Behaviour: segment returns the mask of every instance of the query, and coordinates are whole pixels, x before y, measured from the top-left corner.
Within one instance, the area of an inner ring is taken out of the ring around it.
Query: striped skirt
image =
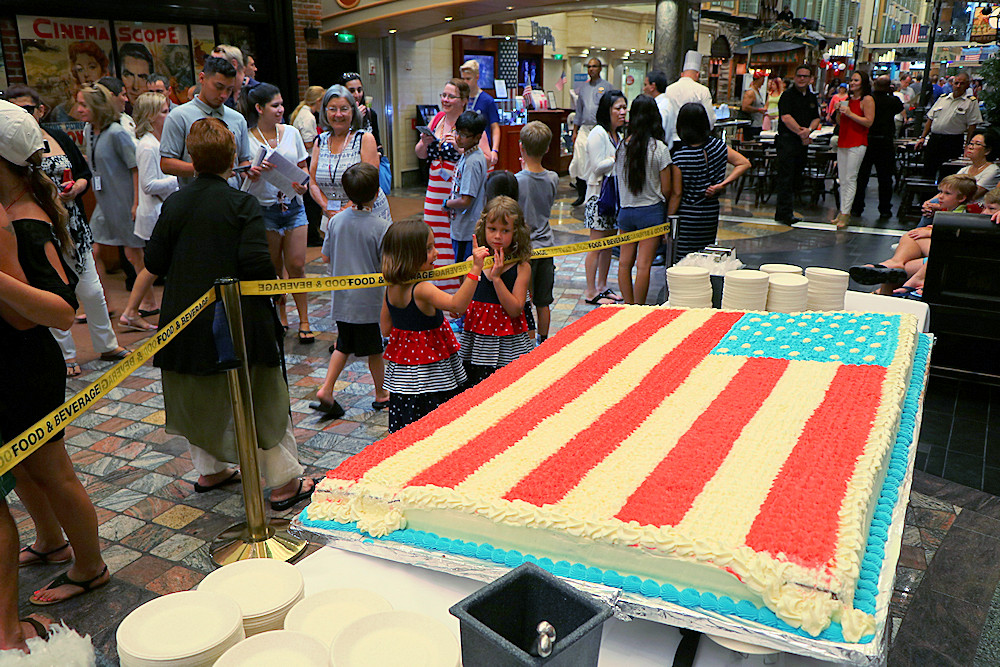
[[[442,267],[455,263],[450,234],[450,223],[448,215],[443,208],[443,204],[450,196],[455,163],[434,158],[431,163],[424,207],[424,221],[430,226],[434,236],[438,256],[434,267]],[[455,290],[461,285],[457,278],[435,281],[438,287],[447,290]]]

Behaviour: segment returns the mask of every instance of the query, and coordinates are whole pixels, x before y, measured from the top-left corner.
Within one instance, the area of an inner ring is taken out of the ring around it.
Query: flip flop
[[[197,482],[194,483],[194,490],[198,493],[205,493],[233,484],[241,482],[240,471],[235,469],[227,478],[213,485],[202,485]]]
[[[872,285],[886,283],[902,283],[906,281],[908,276],[905,270],[896,268],[890,268],[880,264],[874,264],[870,265],[858,265],[850,267],[849,272],[851,278],[860,284],[865,285]]]
[[[44,641],[49,640],[49,635],[48,630],[45,625],[40,622],[36,619],[29,617],[19,618],[19,622],[28,624],[32,627],[36,634],[36,637]],[[26,639],[31,639],[30,637]]]
[[[65,364],[67,369],[66,376],[69,378],[77,377],[81,375],[82,371],[79,363],[75,362],[70,362],[66,361]]]
[[[585,303],[596,306],[605,305],[611,305],[617,302],[610,298],[611,297],[603,296],[603,293],[595,295],[592,299],[585,299]]]
[[[119,361],[126,358],[130,354],[129,350],[123,348],[119,350],[102,353],[99,358],[103,361]]]
[[[310,330],[305,330],[299,329],[297,332],[298,342],[302,344],[313,344],[315,340],[314,332]]]
[[[305,478],[299,478],[298,488],[295,495],[287,499],[276,501],[270,501],[271,508],[275,511],[284,511],[289,509],[301,502],[310,498],[317,482],[313,479],[313,486],[307,491],[302,490]]]
[[[37,565],[64,564],[73,560],[73,557],[58,560],[50,558],[50,556],[66,549],[70,546],[68,541],[61,546],[55,549],[45,552],[41,552],[35,549],[31,546],[26,546],[19,551],[22,553],[26,552],[32,554],[35,558],[29,561],[19,562],[19,567],[27,567]]]
[[[148,322],[142,319],[142,316],[133,318],[122,315],[119,319],[119,324],[122,330],[142,332],[144,333],[158,330],[158,326]],[[140,314],[144,312],[140,310]]]
[[[375,411],[380,411],[385,409],[389,407],[390,401],[386,400],[384,401],[373,401],[371,405]]]
[[[604,297],[610,299],[615,302],[623,302],[624,300],[622,297],[615,293],[612,289],[608,288],[599,294],[598,297]]]
[[[108,571],[108,567],[105,565],[101,572],[96,576],[90,579],[83,581],[75,581],[68,576],[68,572],[62,574],[57,577],[43,589],[37,592],[29,598],[29,602],[38,606],[48,606],[60,603],[65,601],[94,591],[106,585],[110,582],[110,578],[102,583],[95,583],[105,575]],[[46,590],[54,589],[67,584],[80,588],[80,592],[63,599],[55,600],[39,600],[34,596]]]
[[[155,308],[150,310],[146,310],[139,308],[138,312],[141,317],[147,317],[157,315],[160,313],[160,308]]]
[[[331,403],[329,403],[321,399],[316,402],[310,403],[308,407],[313,410],[324,413],[324,419],[336,419],[345,415],[346,411],[336,400]]]

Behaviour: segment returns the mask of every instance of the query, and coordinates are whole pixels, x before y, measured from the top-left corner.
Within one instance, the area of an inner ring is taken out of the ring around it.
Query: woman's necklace
[[[26,185],[15,198],[8,204],[4,205],[5,212],[7,211],[24,196],[27,192],[28,189]]]
[[[273,140],[266,138],[263,132],[258,125],[255,129],[262,142],[266,145],[276,147],[280,139],[277,126],[276,125],[274,129],[275,133],[275,137]]]

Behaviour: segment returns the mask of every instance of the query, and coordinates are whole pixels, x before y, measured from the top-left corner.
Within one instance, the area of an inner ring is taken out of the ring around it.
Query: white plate
[[[329,655],[327,647],[320,641],[302,633],[280,630],[258,634],[231,648],[215,663],[215,667],[326,667],[329,663]]]
[[[766,655],[779,653],[779,651],[747,643],[737,640],[705,633],[707,637],[721,646],[727,649],[740,653],[750,655]]]
[[[392,610],[392,605],[382,597],[373,592],[362,589],[333,589],[312,595],[295,605],[286,616],[284,626],[286,630],[297,631],[314,637],[330,647],[337,636],[346,626],[363,617]]]
[[[758,270],[771,274],[781,273],[782,274],[796,274],[801,275],[803,271],[802,267],[788,264],[773,263],[769,264],[762,264]]]
[[[460,662],[460,649],[457,639],[447,627],[434,619],[414,612],[404,611],[389,611],[365,617],[347,626],[334,641],[331,652],[332,667],[456,667]]]
[[[219,593],[207,591],[185,591],[171,594],[152,600],[132,611],[119,625],[116,635],[119,651],[142,661],[166,661],[198,656],[211,650],[230,639],[234,633],[241,633],[242,617],[239,607],[234,601]]]
[[[257,558],[237,562],[223,567],[207,575],[199,585],[198,590],[213,591],[224,594],[234,600],[240,607],[243,617],[251,619],[259,616],[273,614],[283,607],[290,606],[303,593],[304,587],[301,574],[293,565],[280,561],[262,558]]]

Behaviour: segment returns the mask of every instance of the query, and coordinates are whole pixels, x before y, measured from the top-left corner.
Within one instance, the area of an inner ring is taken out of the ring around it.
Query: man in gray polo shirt
[[[577,89],[577,98],[572,139],[574,148],[573,156],[569,169],[570,176],[575,178],[578,199],[572,205],[577,206],[583,203],[586,191],[586,178],[589,174],[589,167],[587,157],[587,141],[590,131],[596,123],[596,113],[599,102],[604,93],[611,89],[611,83],[601,78],[602,62],[596,58],[591,58],[587,64],[588,80]]]
[[[213,117],[221,119],[234,134],[237,148],[236,163],[241,166],[250,164],[250,155],[246,120],[241,114],[223,104],[232,91],[235,84],[236,70],[226,59],[211,57],[206,57],[203,69],[199,74],[200,92],[190,101],[171,110],[164,124],[160,145],[160,165],[163,172],[178,177],[182,185],[186,185],[194,179],[195,173],[186,145],[186,138],[192,124],[202,118]],[[228,181],[235,187],[239,187],[241,181],[237,175]],[[257,169],[254,173],[248,172],[248,176],[254,180],[259,173]]]

